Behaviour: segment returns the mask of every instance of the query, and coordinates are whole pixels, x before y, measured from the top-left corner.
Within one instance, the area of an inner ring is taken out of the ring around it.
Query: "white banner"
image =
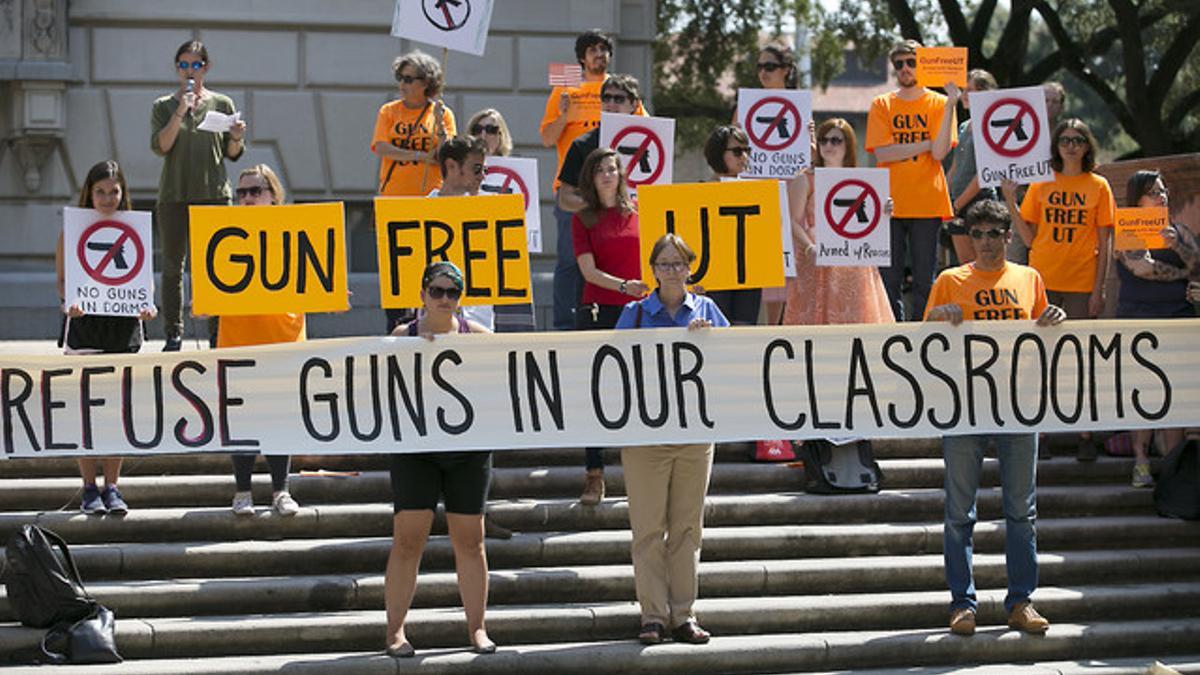
[[[600,147],[611,148],[617,151],[625,168],[630,195],[634,197],[639,186],[651,184],[660,185],[673,183],[673,168],[675,119],[601,112]]]
[[[890,196],[889,170],[880,168],[850,169],[817,168],[814,172],[814,208],[817,251],[815,263],[819,266],[887,266],[891,264],[890,235],[890,214],[886,206]]]
[[[77,305],[87,315],[138,316],[142,310],[153,307],[152,221],[150,212],[119,211],[107,218],[94,209],[64,207],[63,242],[64,286],[66,306]]]
[[[519,194],[523,197],[525,206],[525,225],[529,253],[542,253],[540,197],[538,183],[537,159],[491,156],[486,159],[487,172],[480,189],[480,194]]]
[[[406,38],[480,56],[484,53],[493,8],[494,0],[396,0],[391,32],[394,37]]]
[[[1021,88],[971,92],[972,132],[978,177],[981,187],[998,186],[1007,177],[1020,185],[1052,180],[1050,143],[1053,130],[1049,127],[1045,104],[1045,95],[1042,87]]]
[[[443,335],[430,342],[419,338],[350,338],[187,353],[6,358],[0,376],[4,457],[61,456],[254,450],[270,454],[392,453],[413,451],[598,446],[845,436],[924,437],[948,434],[1089,431],[1200,425],[1200,320],[1153,321],[1068,321],[1057,327],[1038,327],[1029,321],[830,326],[777,326],[700,330],[672,329],[496,335]]]
[[[750,166],[744,177],[751,178],[792,178],[811,163],[811,151],[809,125],[812,120],[812,96],[809,90],[743,89],[738,89],[737,121],[746,132],[751,145]]]

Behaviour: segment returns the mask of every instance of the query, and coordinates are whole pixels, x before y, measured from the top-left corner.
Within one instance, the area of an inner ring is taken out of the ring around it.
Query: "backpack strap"
[[[57,534],[52,531],[36,526],[34,526],[48,541],[52,546],[57,547],[62,554],[67,564],[67,571],[71,578],[71,581],[79,587],[85,597],[90,600],[92,599],[90,595],[86,590],[76,566],[70,553],[66,542]]]

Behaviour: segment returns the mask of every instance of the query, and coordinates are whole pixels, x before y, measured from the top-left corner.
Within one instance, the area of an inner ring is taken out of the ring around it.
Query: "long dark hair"
[[[628,194],[626,183],[626,175],[619,154],[611,148],[599,148],[588,155],[581,170],[579,188],[585,207],[578,213],[584,225],[589,228],[599,220],[600,215],[606,208],[600,198],[595,185],[595,179],[601,163],[610,156],[615,160],[618,171],[618,182],[616,198],[618,208],[623,215],[634,211],[634,205]]]
[[[1133,173],[1128,180],[1127,184],[1126,199],[1126,207],[1136,207],[1142,196],[1147,195],[1157,181],[1161,179],[1161,173],[1157,170],[1140,170]]]
[[[132,210],[131,201],[125,177],[117,162],[113,160],[105,160],[94,165],[90,168],[81,189],[78,206],[82,208],[94,208],[92,194],[93,188],[99,181],[112,178],[116,180],[121,190],[120,210]]]

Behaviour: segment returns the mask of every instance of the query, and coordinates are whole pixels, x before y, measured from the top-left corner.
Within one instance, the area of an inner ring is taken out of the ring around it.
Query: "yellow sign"
[[[967,85],[967,74],[968,50],[963,47],[918,47],[916,54],[917,63],[916,74],[918,85],[928,87],[943,87],[951,81],[964,90]]]
[[[190,260],[192,282],[193,312],[205,315],[234,315],[342,311],[349,308],[343,203],[330,203],[259,206],[190,206]]]
[[[649,254],[656,240],[669,231],[681,236],[697,255],[689,281],[708,290],[722,290],[784,286],[784,280],[779,183],[772,180],[749,180],[692,184],[646,185],[639,188],[639,223],[642,255],[643,279],[652,286],[654,277],[649,266]]]
[[[420,282],[425,267],[432,262],[448,260],[459,266],[465,275],[462,305],[524,304],[532,301],[530,270],[524,219],[525,206],[520,194],[490,196],[387,198],[375,198],[375,215],[381,306],[385,308],[420,307]]]
[[[1114,246],[1116,250],[1130,250],[1163,249],[1168,247],[1160,233],[1169,223],[1168,209],[1164,207],[1150,207],[1148,208],[1120,208],[1116,210],[1114,238]]]

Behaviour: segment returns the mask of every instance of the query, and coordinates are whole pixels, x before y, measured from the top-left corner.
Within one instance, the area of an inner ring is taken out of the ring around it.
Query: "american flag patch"
[[[550,63],[549,66],[549,85],[553,87],[579,87],[582,83],[582,67],[577,64]]]

